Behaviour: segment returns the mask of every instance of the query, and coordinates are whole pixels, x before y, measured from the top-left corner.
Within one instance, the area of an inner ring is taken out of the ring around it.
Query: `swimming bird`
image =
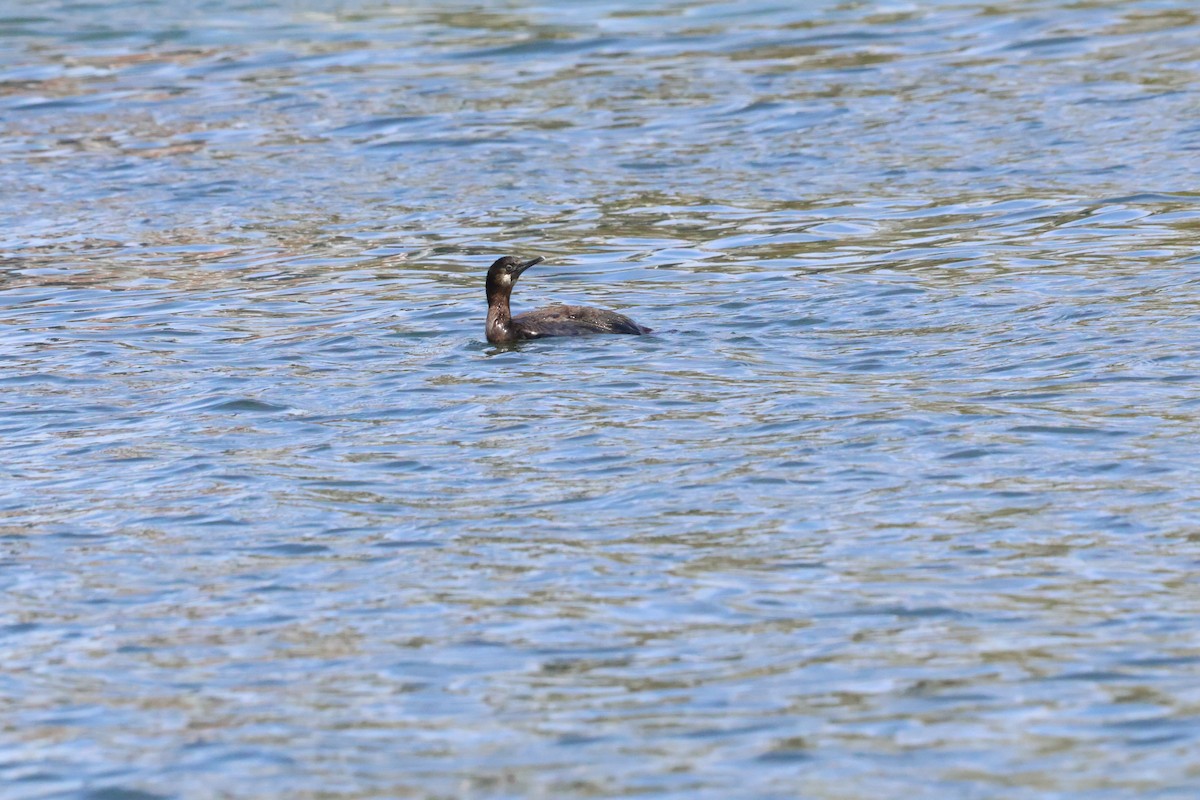
[[[488,312],[485,331],[488,341],[494,344],[510,344],[518,341],[558,336],[574,336],[594,334],[623,334],[640,335],[650,333],[651,329],[642,326],[625,316],[612,311],[588,307],[556,305],[521,314],[515,317],[511,316],[510,299],[513,286],[521,274],[530,267],[545,261],[541,256],[525,261],[512,256],[504,256],[495,261],[489,269],[486,281]]]

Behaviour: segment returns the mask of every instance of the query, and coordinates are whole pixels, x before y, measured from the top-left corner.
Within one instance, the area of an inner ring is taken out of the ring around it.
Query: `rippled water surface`
[[[1200,789],[1200,351],[1200,12],[1186,0],[829,2],[340,3],[0,2],[0,794],[6,798],[317,797],[1193,798]],[[516,287],[517,310],[556,300],[613,307],[656,329],[655,335],[542,341],[502,350],[483,340],[483,271],[501,253],[546,256]]]

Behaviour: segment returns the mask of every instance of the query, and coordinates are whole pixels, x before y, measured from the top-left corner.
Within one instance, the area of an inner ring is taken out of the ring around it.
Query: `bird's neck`
[[[486,334],[489,341],[493,343],[507,343],[515,340],[515,334],[511,326],[510,292],[499,291],[488,296],[488,312],[486,324]]]

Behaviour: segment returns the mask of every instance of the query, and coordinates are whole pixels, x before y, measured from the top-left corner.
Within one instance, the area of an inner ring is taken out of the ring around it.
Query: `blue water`
[[[634,2],[423,4],[9,3],[0,16],[0,744],[0,797],[144,800],[172,797],[1193,798],[1200,789],[1199,563],[1200,207],[1200,14],[1183,0],[866,3]],[[546,256],[516,287],[516,311],[556,300],[614,308],[655,329],[655,335],[540,341],[499,349],[483,339],[483,272],[503,253]]]

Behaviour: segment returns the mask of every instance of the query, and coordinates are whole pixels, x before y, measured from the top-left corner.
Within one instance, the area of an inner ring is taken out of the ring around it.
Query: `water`
[[[1200,783],[1197,530],[1200,517],[1197,315],[1200,17],[1186,1],[1024,2],[443,4],[31,3],[0,3],[0,321],[0,794],[6,798],[307,797],[1193,797]],[[555,299],[617,308],[659,331],[653,336],[536,342],[501,350],[484,342],[482,272],[501,253],[546,256],[515,292],[518,311]]]

